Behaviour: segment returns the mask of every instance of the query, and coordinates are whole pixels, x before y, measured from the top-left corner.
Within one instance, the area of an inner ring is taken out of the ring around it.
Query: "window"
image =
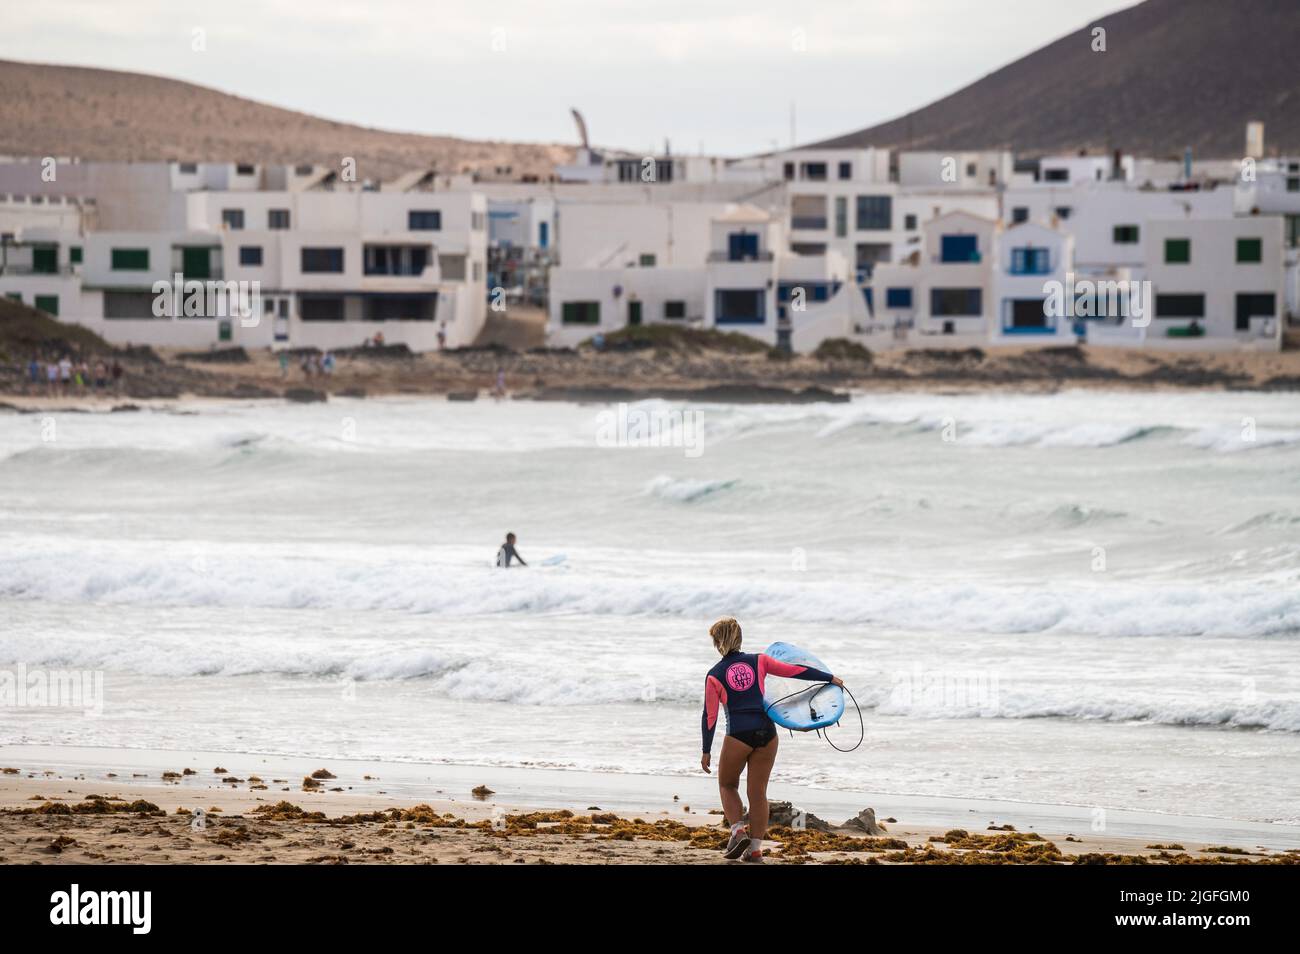
[[[1157,294],[1155,304],[1155,317],[1160,318],[1200,318],[1204,316],[1204,294]]]
[[[256,168],[254,164],[240,163],[236,165],[236,175],[241,176],[251,176],[255,174]]]
[[[243,210],[237,209],[224,209],[222,212],[222,226],[230,230],[242,230],[244,227],[244,214]]]
[[[340,296],[303,295],[300,299],[299,306],[300,318],[305,321],[344,321],[344,299]]]
[[[678,299],[664,302],[663,318],[671,320],[676,319],[684,319],[686,316],[686,302]]]
[[[363,299],[362,321],[374,321],[405,320],[431,321],[435,320],[437,301],[437,293],[427,294],[398,294],[371,296]]]
[[[1068,219],[1072,213],[1072,208],[1068,206],[1062,206],[1054,208],[1055,215],[1062,220]]]
[[[263,263],[263,251],[261,246],[241,246],[239,250],[239,264],[242,266],[261,266]]]
[[[790,181],[795,178],[795,167],[793,162],[785,162],[783,169],[783,175],[785,180]]]
[[[83,261],[83,247],[79,246],[69,246],[69,262],[72,264],[81,264]]]
[[[1011,273],[1017,275],[1038,275],[1050,273],[1050,254],[1047,248],[1022,247],[1012,249],[1011,268]]]
[[[197,164],[193,162],[182,162],[178,164],[178,172],[187,175],[192,175],[197,173]]]
[[[981,261],[978,250],[977,235],[942,235],[941,240],[941,261],[945,263],[964,263]]]
[[[931,292],[931,311],[934,316],[976,317],[982,315],[982,288],[933,288]]]
[[[1190,239],[1165,239],[1165,263],[1170,264],[1185,264],[1190,263]]]
[[[430,248],[421,246],[402,246],[368,245],[363,248],[363,273],[369,275],[420,276],[429,264]]]
[[[1012,224],[1019,224],[1028,221],[1029,215],[1029,208],[1021,206],[1012,208]]]
[[[969,178],[974,178],[977,173],[977,164],[972,162],[966,165],[966,176]]]
[[[594,325],[600,323],[600,303],[593,301],[581,301],[577,302],[565,302],[562,306],[562,324],[587,324]]]
[[[155,295],[151,292],[123,291],[104,290],[103,295],[103,312],[105,319],[125,319],[134,320],[155,318],[153,311]]]
[[[1138,243],[1140,235],[1139,225],[1116,225],[1113,229],[1113,242],[1116,244],[1134,244]]]
[[[302,247],[301,252],[301,271],[305,273],[341,273],[344,269],[344,249],[336,247]]]
[[[729,233],[728,240],[728,261],[746,261],[758,260],[758,242],[759,236],[755,233]]]
[[[1044,181],[1059,181],[1063,182],[1069,180],[1069,174],[1068,169],[1062,168],[1044,169],[1043,176]]]
[[[889,230],[892,226],[892,198],[888,196],[857,196],[856,203],[856,229],[861,230]]]
[[[268,212],[268,229],[273,230],[286,230],[290,228],[290,211],[287,209],[270,209]]]
[[[1044,298],[1032,298],[1030,299],[1010,299],[1005,303],[1006,313],[1003,318],[1003,332],[1031,331],[1048,332],[1054,330],[1054,323],[1048,320]]]
[[[57,317],[59,312],[57,295],[34,295],[34,307],[39,310],[43,311],[50,315]]]
[[[918,223],[916,214],[906,214],[904,218],[904,228],[908,231],[916,231]]]
[[[409,210],[408,215],[408,230],[414,231],[421,230],[432,230],[436,231],[441,229],[441,212],[437,210]]]
[[[852,178],[852,166],[851,162],[840,162],[838,166],[838,176],[840,180],[847,180]]]
[[[1249,331],[1251,318],[1273,318],[1276,314],[1276,298],[1274,294],[1268,293],[1238,293],[1235,298],[1236,309],[1235,318],[1235,329],[1239,331]]]
[[[886,307],[890,309],[911,309],[913,301],[913,289],[904,287],[886,288]]]
[[[656,256],[653,254],[641,254],[639,257],[639,267],[654,267],[656,263]]]
[[[834,213],[835,231],[836,237],[841,238],[847,237],[848,227],[847,196],[836,196],[834,202]]]
[[[763,289],[717,289],[715,295],[715,324],[762,324],[765,320],[765,295]]]
[[[38,274],[56,274],[58,270],[58,245],[39,245],[32,248],[32,272]]]
[[[802,164],[801,171],[802,179],[810,181],[825,181],[827,177],[827,164],[823,162],[807,162]]]
[[[1287,192],[1300,192],[1300,177],[1288,177],[1286,185]]]
[[[1262,240],[1258,238],[1237,238],[1236,243],[1236,263],[1262,263]]]
[[[113,248],[111,252],[111,269],[117,271],[147,271],[149,267],[149,249],[127,248]]]

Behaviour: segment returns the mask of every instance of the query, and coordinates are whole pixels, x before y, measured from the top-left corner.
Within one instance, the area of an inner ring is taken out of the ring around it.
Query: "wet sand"
[[[0,864],[376,863],[556,863],[719,864],[725,835],[712,779],[655,779],[538,769],[376,764],[314,761],[261,755],[226,754],[220,762],[171,765],[177,754],[9,746],[0,751]],[[1091,830],[1086,809],[874,795],[883,831],[871,835],[833,812],[835,805],[861,803],[853,793],[809,793],[787,787],[771,794],[830,809],[793,815],[774,801],[774,823],[765,842],[765,862],[786,864],[1223,863],[1300,863],[1300,830],[1172,816],[1122,818],[1099,832]],[[1181,834],[1235,834],[1234,844],[1170,837]]]

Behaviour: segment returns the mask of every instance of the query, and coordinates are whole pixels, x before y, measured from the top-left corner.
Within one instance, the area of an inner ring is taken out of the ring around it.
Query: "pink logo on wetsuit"
[[[735,691],[745,691],[754,684],[755,676],[753,669],[745,663],[735,663],[727,669],[725,677],[730,688]]]

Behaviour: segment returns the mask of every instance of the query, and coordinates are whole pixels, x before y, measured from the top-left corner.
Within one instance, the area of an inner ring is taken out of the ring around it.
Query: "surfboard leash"
[[[850,748],[841,748],[831,741],[828,733],[823,735],[820,727],[814,731],[837,751],[847,753],[854,751],[861,745],[865,737],[865,723],[859,706],[851,691],[846,685],[841,687],[847,692],[859,716],[860,728],[860,736],[856,743]],[[777,699],[765,706],[765,713],[770,717],[771,708],[788,699],[808,691],[807,689],[802,689]],[[833,685],[830,681],[818,684],[823,687]],[[839,725],[838,721],[833,725]]]

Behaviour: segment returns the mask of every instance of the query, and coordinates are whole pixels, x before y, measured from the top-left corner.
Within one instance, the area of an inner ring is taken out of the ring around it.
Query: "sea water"
[[[864,744],[844,754],[812,735],[781,738],[779,785],[996,798],[1300,823],[1300,397],[1285,394],[1071,392],[1052,395],[862,395],[847,404],[691,406],[703,436],[695,454],[669,441],[607,439],[610,406],[521,402],[450,403],[436,399],[334,400],[321,406],[211,402],[127,414],[0,414],[0,672],[94,672],[102,681],[102,706],[0,704],[2,742],[177,749],[670,774],[697,773],[703,676],[716,657],[706,630],[719,615],[737,616],[750,651],[781,639],[810,649],[846,680],[863,712]],[[530,567],[499,571],[492,560],[508,530]],[[829,740],[846,749],[859,738],[853,707]],[[645,414],[684,408],[648,401],[630,409]]]

